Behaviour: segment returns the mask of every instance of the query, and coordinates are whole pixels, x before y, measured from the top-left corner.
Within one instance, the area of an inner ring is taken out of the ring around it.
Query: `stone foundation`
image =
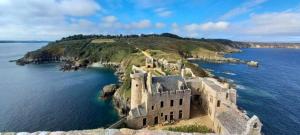
[[[204,134],[200,133],[187,133],[177,132],[163,131],[157,130],[159,131],[149,130],[141,130],[123,129],[108,129],[98,128],[100,129],[84,130],[65,131],[56,131],[52,132],[44,131],[40,131],[32,133],[24,132],[5,132],[1,133],[0,131],[0,135],[145,135],[143,134],[152,135],[183,135],[181,134],[188,135],[217,135],[213,133],[208,133]]]

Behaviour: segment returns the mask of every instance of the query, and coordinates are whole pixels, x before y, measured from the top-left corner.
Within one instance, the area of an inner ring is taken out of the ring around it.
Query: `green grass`
[[[171,62],[176,62],[181,59],[184,63],[186,67],[191,68],[195,75],[203,77],[207,76],[206,72],[202,69],[185,60],[186,57],[197,56],[211,56],[215,55],[215,52],[226,52],[231,50],[231,41],[223,40],[190,39],[163,37],[138,37],[118,38],[110,36],[103,39],[101,36],[97,38],[93,36],[86,36],[78,35],[49,43],[48,45],[38,50],[30,52],[25,55],[25,58],[39,59],[45,57],[60,57],[62,56],[79,60],[87,60],[91,63],[100,61],[105,62],[115,62],[120,63],[125,69],[125,80],[121,87],[123,95],[126,97],[130,97],[130,78],[129,76],[131,71],[132,65],[143,66],[145,62],[145,58],[143,54],[139,52],[136,48],[140,48],[142,50],[146,50],[155,58],[163,58]],[[166,69],[164,69],[167,75],[176,74],[180,74]],[[157,72],[156,74],[161,74]]]
[[[197,132],[198,133],[210,133],[214,132],[212,130],[205,126],[199,125],[195,124],[197,125],[187,125],[174,127],[170,127],[163,130],[165,130],[177,132],[193,133]]]

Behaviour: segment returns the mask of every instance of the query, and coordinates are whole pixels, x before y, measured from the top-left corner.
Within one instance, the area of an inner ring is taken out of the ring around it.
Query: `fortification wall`
[[[141,130],[123,129],[106,129],[100,128],[98,129],[86,130],[82,130],[64,131],[55,131],[51,132],[47,131],[40,131],[32,133],[24,132],[0,132],[0,135],[142,135],[146,134],[151,135],[167,135],[165,134],[172,135],[183,135],[181,134],[190,135],[217,135],[213,133],[208,133],[204,134],[200,133],[185,133],[179,132],[161,131],[145,130]]]

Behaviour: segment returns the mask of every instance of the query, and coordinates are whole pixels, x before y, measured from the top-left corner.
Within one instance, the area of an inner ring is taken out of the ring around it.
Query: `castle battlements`
[[[131,76],[131,106],[129,116],[127,120],[127,125],[132,128],[142,128],[151,125],[168,122],[177,121],[184,119],[191,119],[191,108],[196,106],[203,109],[213,123],[213,130],[218,134],[226,135],[230,134],[253,135],[260,135],[262,124],[256,116],[250,118],[243,112],[239,110],[236,104],[236,96],[237,98],[236,90],[230,87],[228,83],[222,83],[213,78],[205,77],[204,78],[195,76],[191,69],[182,67],[179,71],[181,71],[181,75],[157,76],[153,76],[151,70],[158,67],[152,62],[156,62],[151,56],[147,56],[146,65],[147,65],[146,69],[144,68],[133,66]],[[166,62],[166,60],[160,60],[160,62]]]

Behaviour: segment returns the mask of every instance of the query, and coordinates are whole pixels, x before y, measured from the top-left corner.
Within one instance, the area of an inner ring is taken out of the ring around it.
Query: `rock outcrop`
[[[101,92],[101,97],[104,98],[108,98],[114,95],[114,94],[118,88],[118,85],[114,84],[110,84],[105,86],[104,86]]]
[[[116,109],[121,117],[123,116],[127,116],[129,112],[130,108],[130,100],[125,98],[125,97],[122,96],[122,89],[117,89],[117,90],[114,94],[113,98],[113,102]]]

